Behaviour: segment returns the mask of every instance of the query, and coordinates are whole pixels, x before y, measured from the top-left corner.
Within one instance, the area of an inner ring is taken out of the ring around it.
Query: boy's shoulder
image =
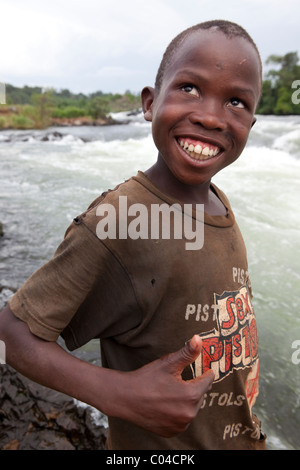
[[[115,188],[107,190],[101,194],[88,206],[86,210],[73,219],[73,224],[78,225],[84,225],[91,231],[96,233],[96,228],[99,221],[99,217],[106,219],[107,223],[112,223],[112,217],[116,217],[117,220],[124,210],[127,212],[128,208],[135,204],[141,204],[148,207],[153,201],[153,197],[155,198],[154,190],[151,192],[151,182],[147,183],[147,178],[142,172],[138,172],[138,174],[115,186]]]
[[[147,189],[144,183],[145,177],[141,171],[136,175],[115,186],[115,188],[106,190],[100,195],[89,205],[87,209],[83,214],[87,214],[91,212],[95,212],[100,204],[117,204],[121,196],[126,197],[131,200],[138,202],[140,196],[145,197],[145,189],[147,193]]]
[[[219,188],[219,187],[212,183],[211,184],[211,188],[212,190],[227,208],[231,208],[230,203],[230,202],[224,191]]]

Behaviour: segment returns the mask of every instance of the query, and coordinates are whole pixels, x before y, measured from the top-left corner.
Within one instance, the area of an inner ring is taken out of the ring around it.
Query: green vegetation
[[[300,80],[300,65],[298,65],[299,59],[297,52],[290,52],[283,56],[273,55],[269,56],[266,62],[266,65],[276,65],[277,69],[271,69],[267,72],[264,82],[263,80],[262,97],[257,112],[259,114],[291,115],[300,114],[300,103],[293,103],[292,96],[295,91],[292,87],[292,85],[296,80]]]
[[[24,129],[45,128],[51,125],[93,124],[100,125],[112,122],[108,118],[109,113],[135,110],[141,108],[140,95],[128,91],[123,94],[104,93],[100,91],[87,95],[81,93],[75,94],[66,89],[58,91],[54,89],[44,90],[40,87],[33,87],[25,86],[21,88],[6,84],[6,105],[0,105],[0,129],[13,128]],[[287,115],[300,114],[300,103],[297,104],[300,98],[300,71],[299,58],[297,52],[290,52],[283,56],[271,55],[266,62],[267,66],[275,66],[275,68],[270,68],[264,78],[262,87],[263,91],[257,114],[264,114]],[[292,84],[297,81],[299,92],[292,88]],[[297,99],[292,101],[292,96],[296,93]]]
[[[49,127],[50,125],[95,124],[104,124],[112,122],[107,116],[111,113],[125,111],[131,111],[141,108],[140,96],[127,91],[123,95],[119,94],[105,94],[100,91],[89,95],[85,95],[81,93],[75,94],[66,89],[58,91],[54,89],[43,90],[42,88],[25,86],[21,88],[8,84],[6,86],[6,105],[0,105],[0,129],[11,128],[26,129],[30,129],[34,128],[39,129]]]

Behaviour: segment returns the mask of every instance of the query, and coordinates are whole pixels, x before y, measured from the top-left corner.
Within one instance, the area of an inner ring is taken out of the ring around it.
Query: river
[[[215,177],[214,181],[229,197],[247,246],[255,309],[259,331],[261,370],[260,394],[255,410],[268,437],[268,449],[300,449],[300,317],[299,313],[300,277],[300,116],[280,117],[258,116],[247,146],[239,160]],[[137,172],[147,168],[156,160],[156,150],[152,141],[150,126],[137,115],[130,123],[103,127],[52,128],[41,131],[0,131],[0,220],[3,224],[4,235],[0,240],[0,286],[19,287],[31,273],[51,257],[72,219],[81,212],[103,191],[114,186]],[[86,347],[93,350],[93,344]]]

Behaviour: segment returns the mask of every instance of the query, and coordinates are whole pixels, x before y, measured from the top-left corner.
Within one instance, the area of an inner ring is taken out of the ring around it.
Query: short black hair
[[[260,64],[260,73],[262,76],[262,64],[260,54],[256,45],[252,38],[244,28],[237,24],[226,20],[212,20],[197,24],[183,31],[172,40],[165,51],[156,76],[155,83],[155,89],[159,92],[161,87],[165,71],[171,63],[175,53],[181,45],[185,39],[193,33],[200,30],[207,30],[213,28],[222,32],[229,38],[237,37],[241,37],[247,40],[256,50]]]

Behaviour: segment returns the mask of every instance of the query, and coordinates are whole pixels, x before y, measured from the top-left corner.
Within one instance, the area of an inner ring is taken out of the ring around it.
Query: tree
[[[298,65],[299,59],[297,52],[289,52],[283,56],[275,55],[270,55],[266,62],[267,65],[271,64],[279,66],[275,69],[273,68],[269,70],[263,83],[262,90],[262,97],[257,112],[263,114],[275,114],[279,115],[300,114],[300,106],[293,102],[292,97],[293,92],[292,85],[295,80],[300,79],[300,65]]]
[[[262,94],[261,98],[257,112],[259,113],[257,114],[265,114],[263,115],[273,114],[276,103],[277,100],[275,87],[273,85],[271,80],[264,80],[262,84]]]
[[[34,106],[34,113],[35,123],[37,128],[44,128],[48,126],[51,115],[53,108],[53,100],[52,91],[45,91],[44,93],[34,94],[32,96],[32,102]]]
[[[107,102],[100,96],[102,95],[99,95],[92,98],[90,103],[89,110],[90,114],[94,120],[102,119],[106,117],[106,115],[109,111],[109,108]]]

